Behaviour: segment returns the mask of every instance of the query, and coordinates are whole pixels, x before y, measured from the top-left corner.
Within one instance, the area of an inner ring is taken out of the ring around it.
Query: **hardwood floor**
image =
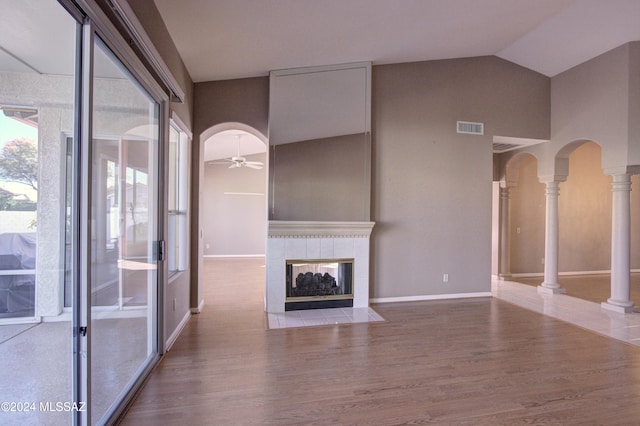
[[[194,316],[171,350],[154,371],[123,420],[124,425],[184,425],[413,424],[502,425],[535,424],[640,424],[640,349],[493,298],[383,304],[373,306],[385,318],[385,322],[267,330],[262,305],[264,271],[261,260],[206,260],[206,305],[202,314]]]

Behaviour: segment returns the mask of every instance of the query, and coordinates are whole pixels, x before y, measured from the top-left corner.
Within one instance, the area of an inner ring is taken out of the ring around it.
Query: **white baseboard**
[[[609,274],[612,272],[609,270],[593,270],[591,271],[579,271],[559,272],[558,275],[561,276],[566,276],[589,275],[598,275]],[[544,273],[513,273],[510,277],[517,278],[542,277],[544,277]],[[640,272],[640,269],[633,269],[629,271],[632,273],[636,273]]]
[[[474,293],[461,293],[447,294],[425,295],[416,296],[396,297],[378,298],[374,298],[370,299],[370,303],[387,303],[404,302],[417,301],[440,300],[453,299],[468,298],[491,297],[493,293],[489,292],[476,292]]]
[[[199,304],[198,307],[193,308],[190,308],[191,313],[194,314],[198,314],[202,312],[205,302],[205,301],[206,300],[202,299]]]
[[[265,254],[246,254],[242,255],[203,255],[203,258],[258,258],[265,257]]]
[[[187,311],[182,319],[176,328],[166,341],[165,346],[165,351],[167,352],[169,351],[188,322],[192,314],[190,311]]]

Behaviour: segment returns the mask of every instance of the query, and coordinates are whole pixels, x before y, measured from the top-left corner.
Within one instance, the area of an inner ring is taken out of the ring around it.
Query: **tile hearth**
[[[290,311],[281,313],[268,313],[268,329],[276,329],[298,327],[328,325],[361,323],[386,321],[371,308],[365,307],[363,308],[342,308],[320,309]]]

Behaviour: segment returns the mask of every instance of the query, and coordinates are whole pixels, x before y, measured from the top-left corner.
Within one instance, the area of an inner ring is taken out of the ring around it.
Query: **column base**
[[[627,313],[634,313],[634,302],[618,302],[610,299],[605,302],[601,302],[601,308],[605,310],[626,314]]]
[[[566,289],[562,288],[557,284],[549,284],[543,283],[537,287],[537,290],[539,294],[562,294],[566,293]]]
[[[512,274],[510,273],[502,273],[498,274],[498,279],[501,280],[509,280],[512,276]]]

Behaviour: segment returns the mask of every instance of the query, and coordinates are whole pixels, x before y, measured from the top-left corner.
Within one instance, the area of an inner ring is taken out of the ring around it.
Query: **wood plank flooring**
[[[386,322],[267,330],[262,302],[264,273],[262,260],[205,260],[206,305],[202,314],[193,317],[170,351],[159,364],[122,421],[122,425],[243,425],[356,424],[379,425],[412,424],[500,425],[541,424],[560,425],[583,424],[640,424],[640,349],[492,298],[386,304],[374,305]]]

